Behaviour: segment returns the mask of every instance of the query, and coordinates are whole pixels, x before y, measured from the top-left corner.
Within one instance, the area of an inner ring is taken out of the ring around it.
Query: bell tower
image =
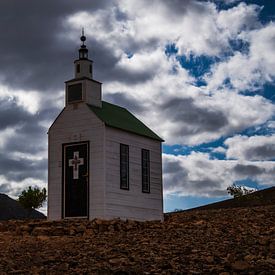
[[[70,104],[74,104],[84,102],[98,107],[102,107],[102,103],[101,100],[102,96],[101,85],[103,84],[93,79],[93,61],[88,58],[88,50],[85,44],[86,38],[84,34],[84,30],[82,28],[82,34],[80,38],[82,43],[78,51],[79,55],[78,59],[74,61],[74,78],[70,80],[65,82],[66,86],[66,106]]]

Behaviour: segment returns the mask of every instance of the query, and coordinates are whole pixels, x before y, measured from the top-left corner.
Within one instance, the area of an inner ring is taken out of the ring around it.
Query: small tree
[[[32,188],[30,185],[27,190],[22,191],[22,192],[18,199],[19,203],[25,208],[29,210],[37,209],[38,208],[42,207],[42,206],[45,201],[47,197],[46,193],[46,189],[44,188],[41,190],[37,187]]]
[[[229,194],[235,198],[252,193],[256,190],[252,189],[248,189],[244,187],[233,184],[231,186],[227,187],[227,190]]]

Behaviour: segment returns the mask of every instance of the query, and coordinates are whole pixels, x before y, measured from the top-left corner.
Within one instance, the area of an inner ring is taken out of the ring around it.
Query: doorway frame
[[[89,221],[89,216],[90,210],[89,212],[90,204],[90,172],[90,165],[89,167],[90,159],[90,143],[87,139],[86,141],[73,142],[67,143],[63,143],[62,146],[62,181],[61,185],[62,189],[61,196],[61,207],[62,219],[88,219]],[[71,146],[77,145],[81,145],[86,143],[87,147],[87,171],[88,175],[87,180],[87,216],[66,217],[65,214],[65,171],[66,147]]]

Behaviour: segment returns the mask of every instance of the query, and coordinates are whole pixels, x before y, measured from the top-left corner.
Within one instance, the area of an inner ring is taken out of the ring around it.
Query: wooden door
[[[80,142],[82,143],[67,144],[63,145],[63,155],[64,153],[63,162],[63,218],[88,218],[89,187],[88,164],[89,146],[88,142]]]

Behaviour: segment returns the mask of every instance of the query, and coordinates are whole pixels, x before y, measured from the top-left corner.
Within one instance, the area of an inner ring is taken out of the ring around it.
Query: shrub
[[[255,192],[257,190],[252,189],[248,189],[242,186],[239,186],[234,184],[228,187],[227,188],[228,193],[235,198],[244,196],[245,195]]]
[[[42,207],[43,203],[45,202],[47,197],[46,193],[46,189],[44,188],[41,190],[37,187],[32,188],[30,185],[27,190],[22,191],[22,192],[19,196],[18,200],[21,205],[25,208],[29,210],[36,209]]]

